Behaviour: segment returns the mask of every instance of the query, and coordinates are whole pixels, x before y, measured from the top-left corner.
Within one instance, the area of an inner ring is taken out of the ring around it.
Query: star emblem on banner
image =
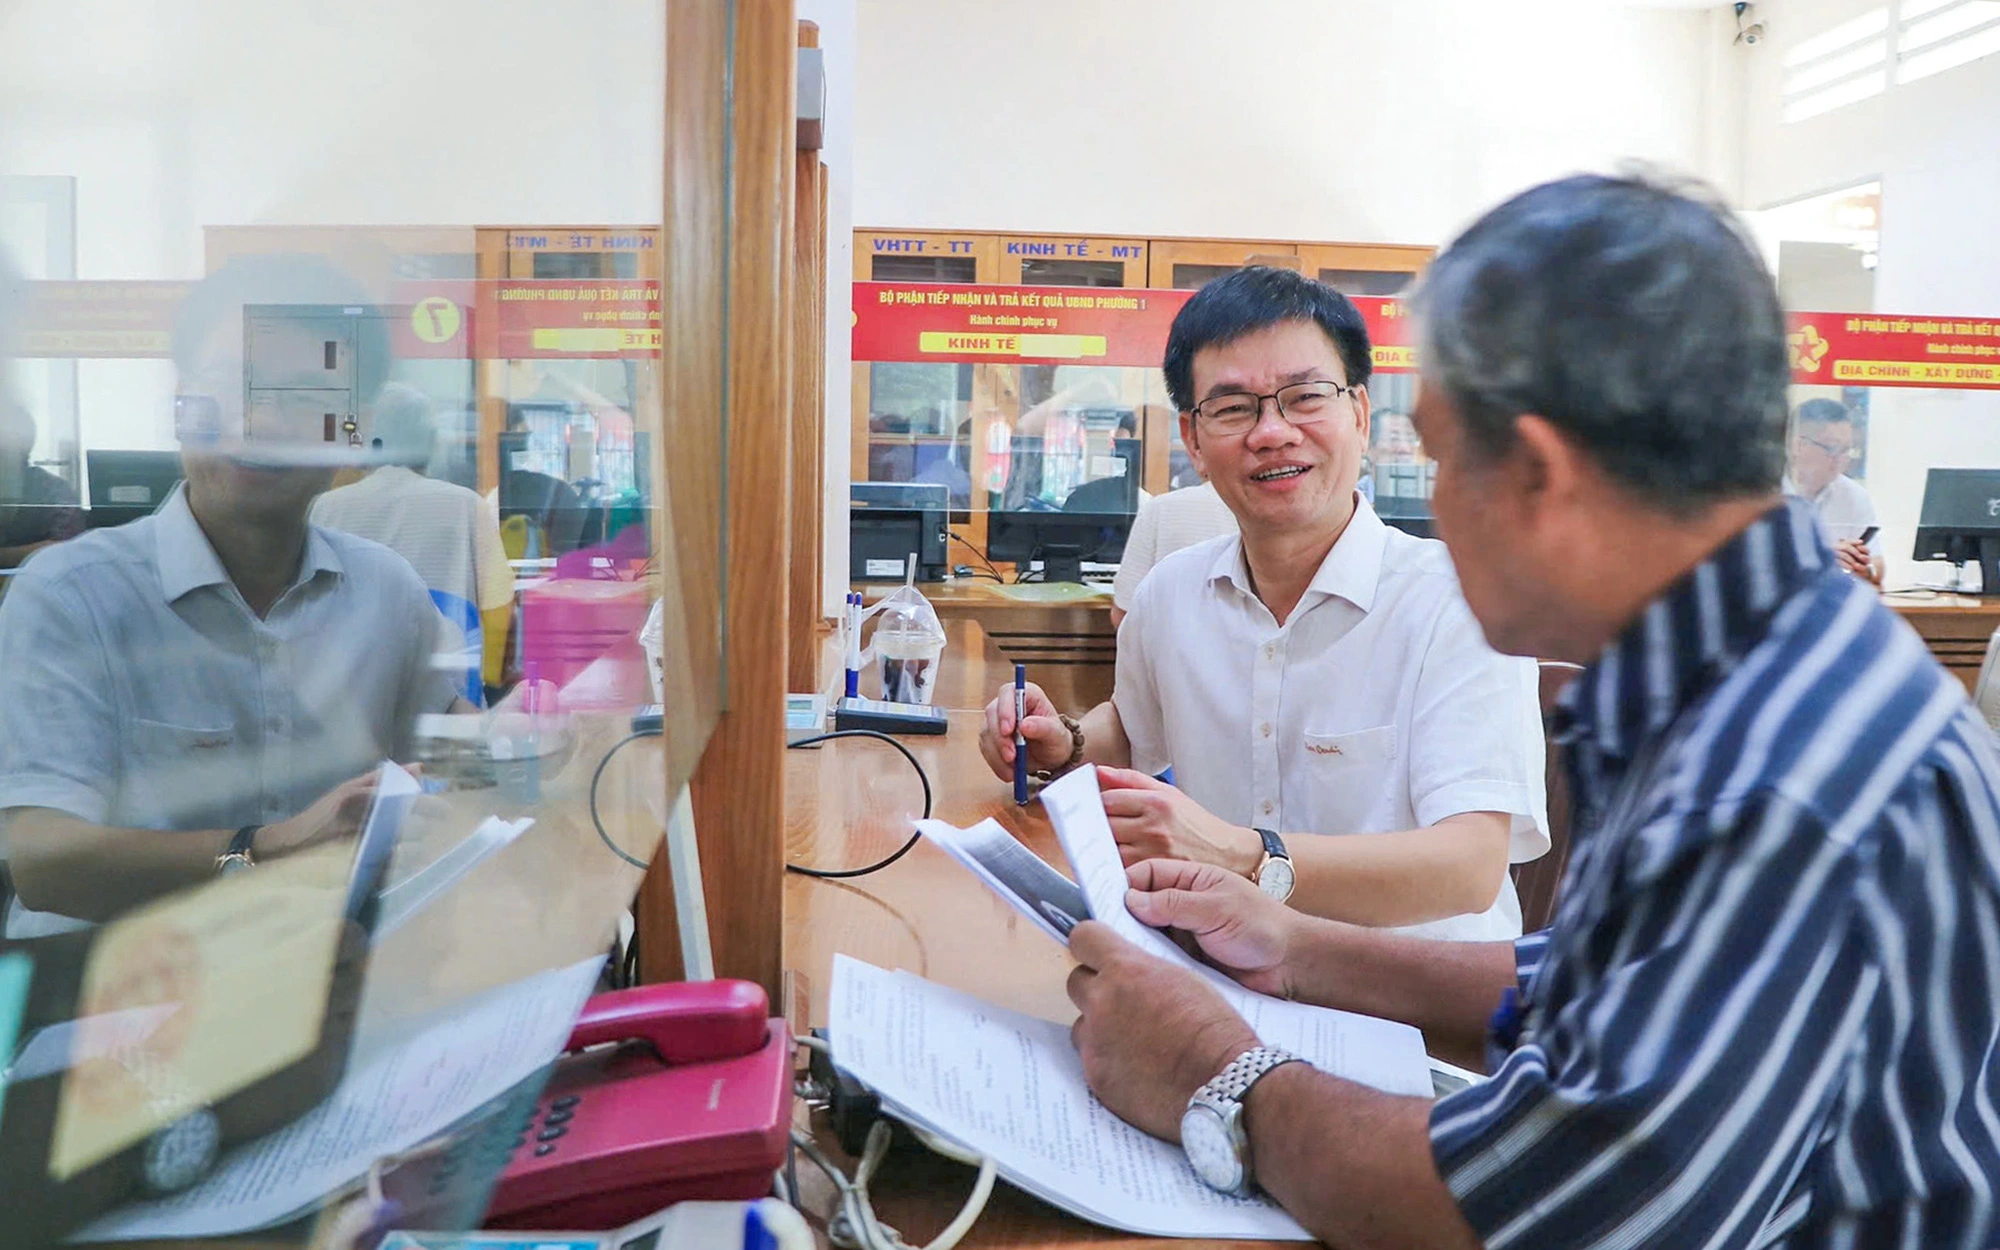
[[[1787,336],[1791,367],[1795,370],[1816,374],[1831,345],[1820,337],[1814,325],[1808,324]]]

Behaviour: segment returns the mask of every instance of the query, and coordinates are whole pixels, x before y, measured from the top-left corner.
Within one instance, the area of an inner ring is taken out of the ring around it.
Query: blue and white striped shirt
[[[2000,760],[1963,690],[1865,584],[1839,571],[1805,506],[1792,501],[1765,515],[1662,595],[1567,691],[1559,738],[1569,746],[1579,831],[1553,926],[1519,942],[1520,1025],[1491,1080],[1438,1102],[1431,1125],[1436,1165],[1487,1247],[1992,1247],[2000,1244],[2000,830]]]

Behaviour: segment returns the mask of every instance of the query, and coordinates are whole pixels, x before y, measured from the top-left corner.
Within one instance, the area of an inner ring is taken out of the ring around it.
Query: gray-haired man
[[[1329,1245],[1459,1247],[1918,1245],[1982,1250],[1995,1244],[2000,1113],[2000,761],[1962,689],[1827,548],[1806,506],[1779,495],[1787,374],[1781,309],[1755,252],[1720,209],[1640,181],[1583,176],[1531,190],[1488,214],[1431,265],[1422,293],[1425,381],[1415,420],[1439,468],[1434,508],[1472,610],[1498,649],[1585,662],[1562,713],[1579,818],[1562,904],[1550,929],[1512,943],[1439,944],[1301,916],[1214,866],[1151,860],[1130,870],[1137,918],[1191,933],[1211,960],[1254,989],[1413,1022],[1435,1051],[1492,1076],[1438,1102],[1380,1095],[1267,1049],[1200,979],[1143,954],[1094,921],[1073,931],[1075,1036],[1091,1086],[1123,1118],[1185,1145],[1203,1179],[1222,1189],[1259,1184]]]

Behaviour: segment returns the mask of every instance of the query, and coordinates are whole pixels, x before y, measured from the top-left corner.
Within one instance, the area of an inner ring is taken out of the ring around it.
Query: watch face
[[[1292,862],[1287,858],[1270,857],[1266,860],[1259,874],[1258,885],[1266,893],[1282,903],[1288,899],[1294,888],[1295,874]]]
[[[1184,1114],[1181,1126],[1182,1145],[1188,1161],[1205,1185],[1222,1192],[1235,1192],[1241,1188],[1244,1178],[1244,1167],[1223,1114],[1209,1106],[1195,1103]]]
[[[145,1185],[155,1193],[168,1194],[185,1189],[206,1175],[217,1155],[220,1139],[219,1121],[213,1112],[204,1108],[182,1117],[155,1133],[147,1142],[142,1157],[142,1174]]]

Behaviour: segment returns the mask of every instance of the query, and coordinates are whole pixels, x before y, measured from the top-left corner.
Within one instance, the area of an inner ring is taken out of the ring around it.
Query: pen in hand
[[[1028,775],[1026,745],[1022,727],[1025,711],[1025,665],[1017,663],[1015,667],[1014,711],[1013,742],[1014,746],[1013,775],[1014,799],[1017,805],[1025,805],[1028,801]]]

